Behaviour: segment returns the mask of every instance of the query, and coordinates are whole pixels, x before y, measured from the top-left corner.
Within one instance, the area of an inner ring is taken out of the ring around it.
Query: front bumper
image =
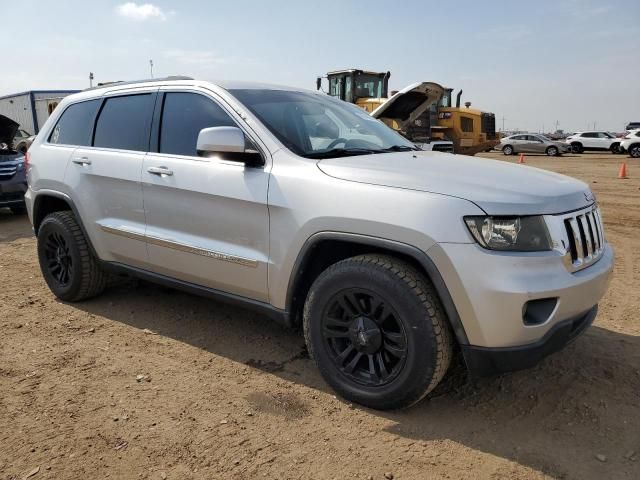
[[[594,307],[606,292],[610,279],[614,261],[613,249],[606,243],[599,260],[581,270],[571,273],[563,262],[563,257],[550,252],[512,253],[487,251],[475,244],[436,244],[427,252],[440,272],[450,293],[466,335],[466,341],[460,342],[474,347],[492,348],[521,347],[538,342],[561,323],[578,317]],[[533,325],[525,320],[525,309],[533,300],[555,302],[552,309]]]
[[[539,341],[526,345],[513,347],[491,348],[466,345],[461,346],[466,365],[471,375],[477,377],[485,376],[533,367],[547,356],[560,350],[580,335],[591,325],[597,314],[598,309],[596,305],[583,314],[556,324]]]
[[[24,174],[20,175],[17,175],[10,180],[0,181],[0,207],[17,206],[24,205],[25,201],[24,196],[27,190],[27,183]]]

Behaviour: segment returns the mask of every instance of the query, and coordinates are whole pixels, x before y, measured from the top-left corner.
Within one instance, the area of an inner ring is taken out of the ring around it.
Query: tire
[[[72,212],[68,211],[60,211],[47,215],[39,227],[37,238],[37,248],[40,266],[43,275],[47,284],[55,296],[65,301],[76,302],[96,296],[104,290],[107,280],[107,276],[90,250],[88,243],[79,225]]]
[[[26,206],[11,206],[10,208],[11,212],[15,215],[23,215],[27,213]]]
[[[557,147],[551,146],[546,149],[546,155],[551,156],[559,156],[560,154],[559,150]]]
[[[629,155],[634,158],[640,158],[640,144],[634,144],[630,146],[628,150],[629,151]]]
[[[571,148],[573,153],[579,154],[583,153],[583,147],[581,143],[576,142],[571,144]]]
[[[614,143],[610,146],[610,150],[612,154],[617,154],[621,153],[619,148],[620,144],[618,143]]]
[[[442,379],[450,363],[452,354],[452,336],[447,319],[436,292],[430,281],[407,263],[386,255],[362,255],[338,262],[327,269],[315,280],[304,303],[303,328],[308,350],[326,382],[345,399],[376,409],[393,409],[409,407],[424,398]]]
[[[514,148],[510,145],[507,145],[503,147],[502,151],[504,155],[511,155],[515,154],[515,152]]]

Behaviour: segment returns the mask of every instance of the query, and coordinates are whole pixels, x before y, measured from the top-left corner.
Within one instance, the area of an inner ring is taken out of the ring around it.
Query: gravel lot
[[[51,295],[40,275],[29,221],[0,208],[0,466],[0,479],[96,479],[100,478],[201,479],[333,479],[504,478],[639,479],[640,475],[640,161],[609,154],[583,154],[555,158],[527,156],[527,164],[578,177],[591,185],[602,207],[607,236],[616,251],[615,275],[593,327],[576,342],[531,370],[470,383],[459,365],[431,397],[408,411],[382,413],[353,406],[334,396],[305,354],[301,333],[286,330],[255,314],[168,289],[132,282],[112,288],[99,298],[79,304],[62,304]],[[617,180],[618,165],[627,159],[631,179]],[[494,154],[482,154],[514,163],[518,158]]]

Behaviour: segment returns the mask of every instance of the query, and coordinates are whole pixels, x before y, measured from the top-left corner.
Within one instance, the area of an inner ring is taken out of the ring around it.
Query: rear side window
[[[55,144],[82,146],[88,146],[90,143],[90,136],[94,118],[101,100],[97,99],[71,105],[64,111],[49,137],[49,142]]]
[[[93,145],[97,147],[139,151],[148,151],[150,117],[152,112],[154,95],[150,94],[141,94],[109,98],[105,101],[98,118],[96,126]]]
[[[227,126],[237,126],[231,118],[218,104],[202,95],[191,93],[167,93],[164,100],[163,111],[160,128],[159,151],[161,153],[190,156],[197,156],[197,138],[200,130],[210,127]]]

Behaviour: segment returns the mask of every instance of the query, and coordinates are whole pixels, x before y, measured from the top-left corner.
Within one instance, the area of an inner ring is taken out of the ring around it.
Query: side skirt
[[[134,267],[115,262],[101,262],[104,269],[110,273],[119,274],[124,274],[147,281],[193,294],[210,298],[225,303],[242,307],[267,316],[274,321],[287,328],[292,328],[289,312],[277,308],[267,303],[251,299],[219,290],[187,282],[170,277]]]

